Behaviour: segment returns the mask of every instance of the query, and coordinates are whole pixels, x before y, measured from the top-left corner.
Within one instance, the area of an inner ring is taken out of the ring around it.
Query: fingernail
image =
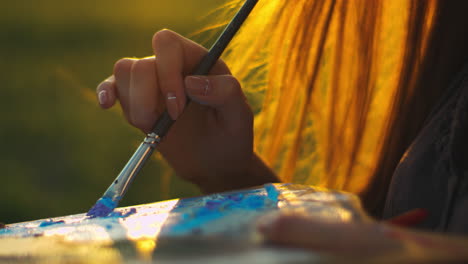
[[[200,95],[204,96],[208,94],[210,92],[211,88],[211,84],[208,78],[196,76],[187,76],[185,79],[185,83],[186,87],[189,91],[191,93],[195,95]]]
[[[167,94],[167,98],[166,103],[169,114],[173,120],[176,120],[179,114],[179,110],[177,100],[177,98],[175,94],[171,92],[170,92],[168,93]]]
[[[101,90],[98,94],[98,98],[100,105],[106,105],[108,101],[108,94],[107,90]]]

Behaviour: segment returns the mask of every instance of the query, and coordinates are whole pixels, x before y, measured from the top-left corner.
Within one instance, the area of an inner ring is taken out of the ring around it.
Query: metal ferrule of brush
[[[154,150],[161,140],[161,137],[154,132],[150,132],[145,138],[116,178],[113,183],[108,189],[103,196],[111,198],[114,202],[118,202],[125,194],[132,182],[135,177],[139,172],[142,168],[148,158],[150,157]]]
[[[129,160],[112,184],[103,195],[112,199],[113,201],[118,202],[124,195],[128,189],[136,175],[137,175],[153,152],[174,122],[166,110],[159,118],[156,123],[151,132],[148,134]]]

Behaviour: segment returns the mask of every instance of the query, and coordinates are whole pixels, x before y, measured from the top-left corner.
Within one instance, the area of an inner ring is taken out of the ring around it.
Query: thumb
[[[252,116],[252,113],[243,93],[240,85],[236,78],[231,75],[213,75],[211,76],[189,76],[185,77],[185,89],[188,96],[197,103],[215,108],[219,114],[227,120],[243,119],[246,120]]]
[[[188,96],[193,100],[203,105],[207,105],[222,111],[227,111],[226,108],[235,107],[238,105],[245,103],[245,98],[243,94],[239,83],[236,78],[231,75],[214,75],[212,76],[189,76],[185,77],[185,86]]]

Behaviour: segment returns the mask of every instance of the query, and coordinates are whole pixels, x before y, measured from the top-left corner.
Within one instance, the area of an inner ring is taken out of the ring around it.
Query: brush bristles
[[[104,217],[109,215],[115,208],[118,205],[112,199],[105,197],[103,197],[98,200],[94,206],[90,209],[86,215],[90,218],[100,217]]]

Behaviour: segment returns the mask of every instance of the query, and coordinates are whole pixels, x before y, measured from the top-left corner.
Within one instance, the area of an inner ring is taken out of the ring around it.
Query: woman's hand
[[[253,115],[239,84],[223,61],[219,60],[214,66],[208,76],[193,76],[189,75],[207,52],[205,48],[169,30],[163,30],[154,35],[152,43],[155,56],[142,59],[121,59],[114,65],[114,74],[97,87],[98,100],[103,108],[109,108],[119,101],[128,122],[146,133],[150,131],[159,116],[165,108],[176,122],[158,147],[158,149],[174,169],[179,176],[196,184],[204,191],[211,192],[251,186],[273,181],[276,179],[253,152]],[[260,170],[270,176],[249,175]],[[195,101],[186,106],[186,96]]]
[[[439,263],[447,263],[447,261],[468,261],[468,239],[439,234],[415,231],[398,227],[387,223],[374,221],[365,223],[343,222],[333,222],[317,219],[302,213],[281,213],[261,220],[258,227],[266,242],[288,247],[300,248],[347,258],[375,258],[386,263],[397,263],[415,261],[423,261],[420,263],[433,263],[430,261],[443,261]]]

